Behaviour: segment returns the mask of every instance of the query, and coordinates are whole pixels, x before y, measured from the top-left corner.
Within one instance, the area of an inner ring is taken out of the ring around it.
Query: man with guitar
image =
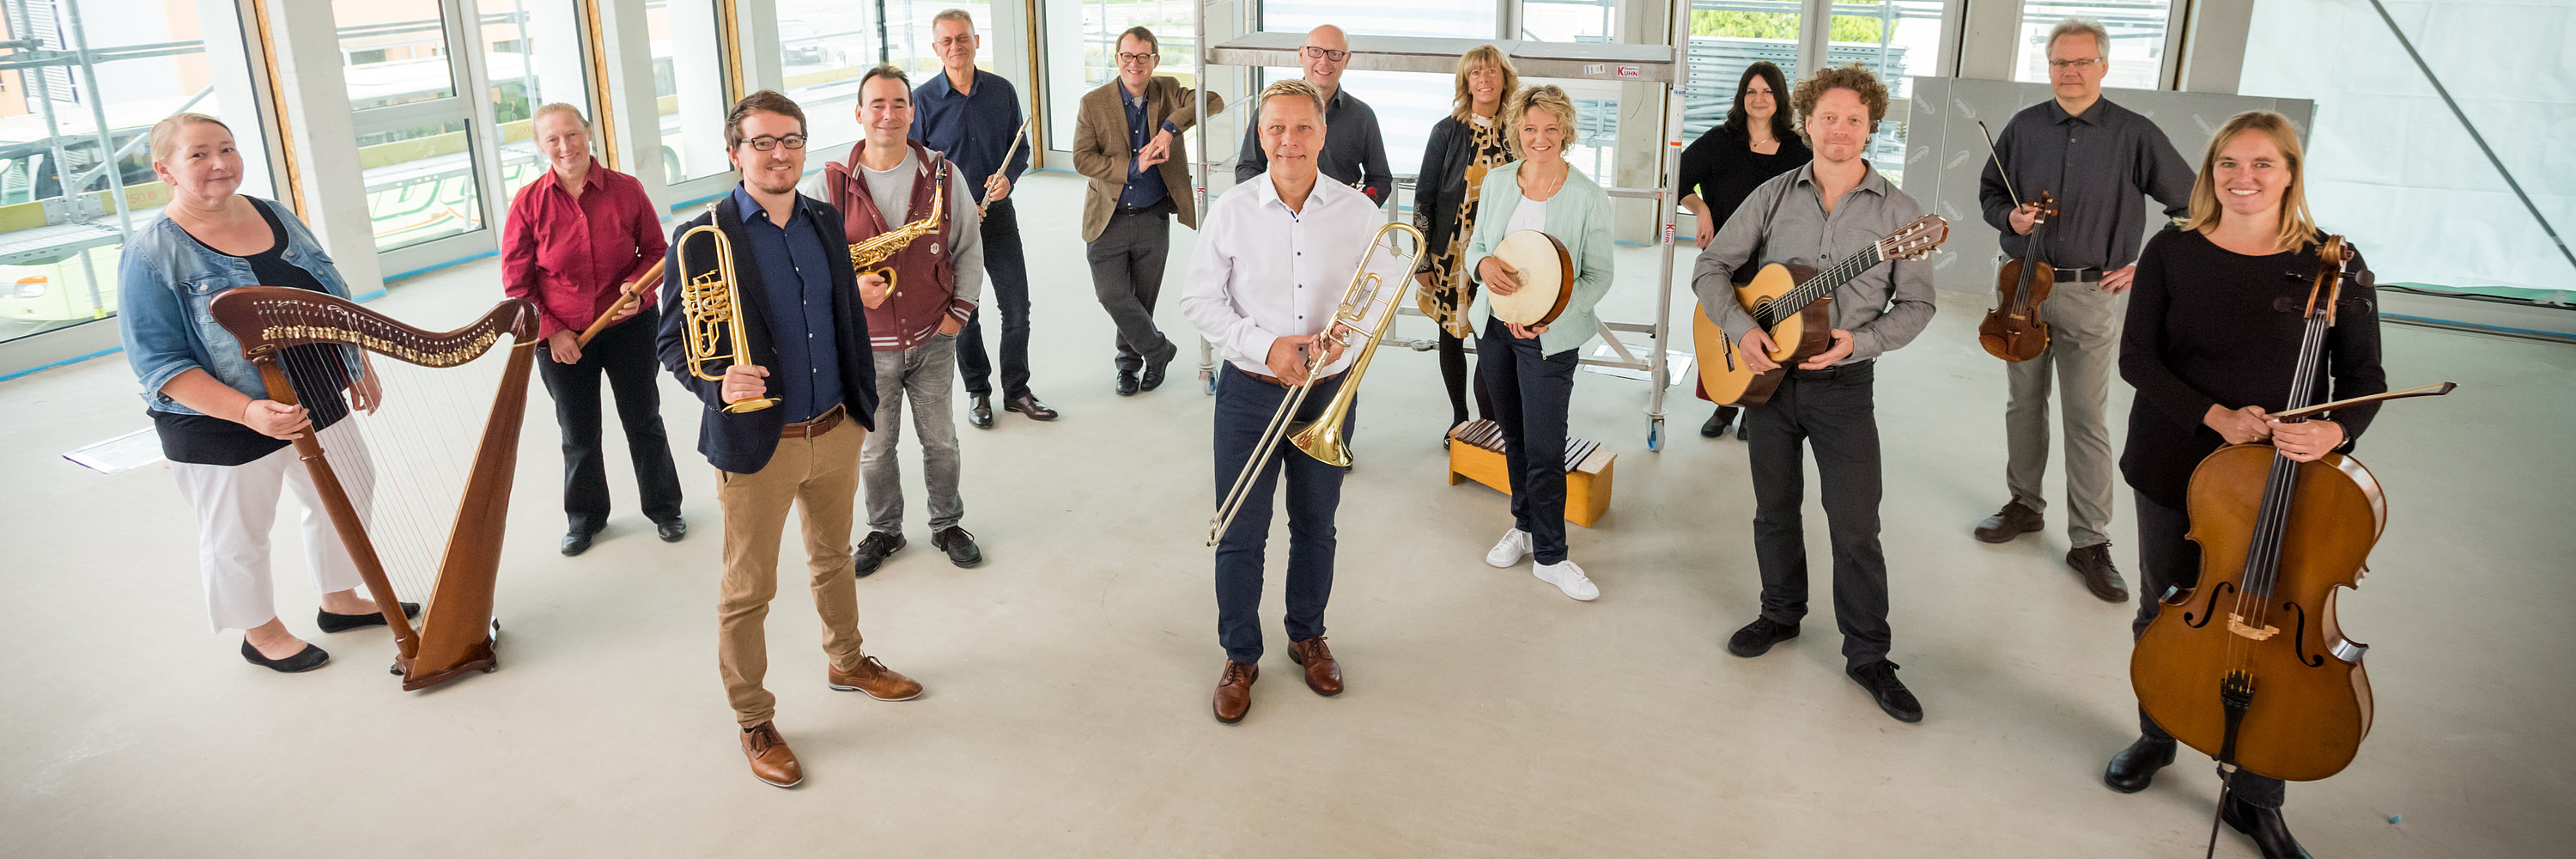
[[[2104,415],[2111,369],[2118,356],[2120,311],[2148,225],[2141,197],[2154,196],[2168,218],[2187,212],[2194,173],[2166,137],[2150,120],[2101,97],[2107,65],[2105,31],[2098,23],[2069,18],[2053,28],[2047,46],[2054,99],[2022,110],[2001,131],[1979,187],[1984,218],[2000,231],[2003,254],[2054,268],[2055,286],[2038,310],[2050,340],[2038,357],[2007,364],[2009,395],[2006,416],[2008,503],[1973,529],[1977,540],[2000,544],[2043,528],[2043,484],[2051,438],[2048,421],[2051,376],[2057,381],[2065,431],[2070,550],[2065,558],[2093,595],[2107,602],[2124,603],[2130,595],[2108,552],[2115,465]],[[2032,236],[2043,190],[2061,201],[2043,236]]]
[[[1890,646],[1885,559],[1880,541],[1881,455],[1873,401],[1873,360],[1915,339],[1936,312],[1930,265],[1891,256],[1855,275],[1830,271],[1817,277],[1848,277],[1823,297],[1831,312],[1830,344],[1813,356],[1787,355],[1792,364],[1767,400],[1749,407],[1745,424],[1754,430],[1747,446],[1757,506],[1753,532],[1763,585],[1760,616],[1732,636],[1727,649],[1739,657],[1751,658],[1796,635],[1807,604],[1807,563],[1801,515],[1804,493],[1803,446],[1814,443],[1831,537],[1835,610],[1849,673],[1894,719],[1920,721],[1921,706],[1895,675],[1896,665],[1886,659]],[[1732,283],[1772,263],[1823,269],[1855,254],[1878,253],[1882,237],[1911,229],[1923,212],[1917,202],[1875,171],[1862,152],[1888,106],[1888,91],[1870,72],[1856,65],[1821,70],[1795,87],[1791,100],[1814,155],[1810,163],[1759,186],[1704,250],[1694,268],[1693,289],[1742,362],[1757,373],[1779,369],[1770,334],[1739,302]]]

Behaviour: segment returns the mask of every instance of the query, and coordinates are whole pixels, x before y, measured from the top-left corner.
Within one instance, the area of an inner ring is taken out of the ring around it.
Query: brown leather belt
[[[835,428],[847,416],[845,403],[835,406],[821,415],[804,422],[788,424],[782,427],[780,437],[784,439],[807,438],[819,437]]]

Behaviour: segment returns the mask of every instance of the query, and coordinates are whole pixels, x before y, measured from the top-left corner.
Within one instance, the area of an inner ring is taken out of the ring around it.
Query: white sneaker
[[[1507,568],[1516,564],[1523,558],[1531,554],[1533,550],[1532,536],[1527,532],[1514,527],[1508,531],[1489,552],[1486,557],[1486,563],[1497,568]]]
[[[1569,559],[1552,565],[1533,562],[1533,573],[1535,577],[1558,587],[1566,596],[1579,601],[1591,601],[1597,599],[1600,593],[1598,588],[1575,563]]]

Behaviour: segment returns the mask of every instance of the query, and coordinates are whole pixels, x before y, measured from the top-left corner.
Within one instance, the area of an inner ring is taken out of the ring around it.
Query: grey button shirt
[[[1923,215],[1918,202],[1892,185],[1873,168],[1826,213],[1811,162],[1759,185],[1696,259],[1691,288],[1731,341],[1739,341],[1755,324],[1737,301],[1732,286],[1739,270],[1748,280],[1763,264],[1782,263],[1824,269]],[[1866,361],[1905,345],[1922,332],[1936,311],[1929,261],[1899,260],[1880,263],[1832,292],[1832,326],[1852,333],[1853,352],[1838,365]]]
[[[2009,221],[2015,191],[2028,201],[2046,189],[2059,201],[2059,214],[2043,230],[2043,257],[2052,267],[2115,270],[2135,262],[2148,229],[2142,195],[2156,198],[2168,219],[2186,214],[2195,174],[2159,128],[2146,118],[2103,98],[2080,115],[2070,115],[2053,99],[2022,110],[2007,123],[1995,140],[1995,153],[2012,171],[2009,193],[1993,160],[1987,161],[1979,187],[1984,218],[2001,233],[2001,249],[2007,257],[2023,256],[2028,238],[2012,231]]]

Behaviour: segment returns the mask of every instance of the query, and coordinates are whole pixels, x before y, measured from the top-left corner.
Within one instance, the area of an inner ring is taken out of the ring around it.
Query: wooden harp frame
[[[286,347],[307,344],[350,346],[423,367],[442,368],[462,365],[486,354],[505,334],[513,338],[498,390],[464,484],[454,522],[417,630],[405,614],[375,547],[313,429],[292,440],[326,510],[398,644],[395,666],[406,690],[426,689],[471,672],[497,668],[492,636],[493,596],[518,445],[539,326],[535,308],[523,299],[506,299],[481,318],[455,331],[433,332],[409,326],[343,298],[295,287],[251,286],[225,291],[209,307],[216,322],[241,341],[244,357],[258,367],[270,400],[299,406],[299,399],[278,360]]]

